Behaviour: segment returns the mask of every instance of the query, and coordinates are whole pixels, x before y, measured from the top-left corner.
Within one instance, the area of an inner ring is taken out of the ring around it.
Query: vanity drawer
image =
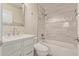
[[[2,55],[5,56],[9,55],[18,49],[18,45],[17,42],[6,42],[8,43],[4,43],[2,46]]]
[[[16,51],[10,54],[9,56],[21,56],[21,51],[20,50],[16,50]]]
[[[17,46],[15,45],[7,45],[9,46],[2,47],[2,55],[8,55],[12,53],[17,50]]]

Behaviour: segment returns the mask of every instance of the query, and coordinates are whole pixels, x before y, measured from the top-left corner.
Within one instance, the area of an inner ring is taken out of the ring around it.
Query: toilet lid
[[[48,51],[48,47],[40,43],[38,43],[34,45],[34,48],[37,50],[44,51]]]

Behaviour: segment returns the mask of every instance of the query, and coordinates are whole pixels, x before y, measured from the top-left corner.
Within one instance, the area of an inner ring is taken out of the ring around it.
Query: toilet
[[[37,55],[40,56],[47,56],[48,54],[48,47],[40,43],[38,43],[34,45],[34,49],[35,49]]]

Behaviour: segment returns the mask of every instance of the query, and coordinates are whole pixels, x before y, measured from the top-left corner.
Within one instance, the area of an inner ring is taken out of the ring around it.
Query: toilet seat
[[[48,51],[48,47],[44,45],[40,44],[42,43],[38,43],[34,45],[35,49],[41,51]]]

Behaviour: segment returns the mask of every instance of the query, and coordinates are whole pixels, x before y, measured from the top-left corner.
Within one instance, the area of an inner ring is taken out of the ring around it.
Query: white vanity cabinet
[[[23,50],[22,55],[24,56],[28,55],[29,57],[30,54],[33,55],[34,49],[33,47],[34,43],[34,39],[30,38],[32,39],[29,38],[28,40],[24,39],[23,42],[22,46],[23,44],[22,49]],[[27,48],[26,49],[26,47],[27,47]]]
[[[7,56],[13,54],[13,52],[17,50],[18,48],[18,42],[16,41],[10,41],[12,42],[7,42],[3,43],[2,48],[2,54],[3,56]]]
[[[34,40],[35,36],[33,36],[29,37],[31,36],[25,38],[24,36],[24,38],[20,38],[17,40],[15,40],[3,43],[2,48],[2,56],[33,56],[34,52],[34,46],[33,48],[34,42]]]

